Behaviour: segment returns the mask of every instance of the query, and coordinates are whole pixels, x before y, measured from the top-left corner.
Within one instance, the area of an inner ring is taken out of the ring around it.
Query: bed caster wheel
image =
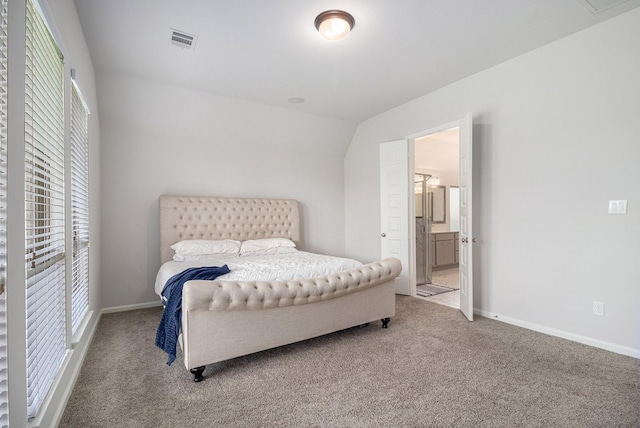
[[[388,328],[388,325],[390,321],[390,318],[383,318],[385,319],[381,319],[382,324],[382,328]]]
[[[200,382],[204,379],[202,375],[205,369],[205,366],[200,366],[202,367],[198,367],[190,369],[191,374],[195,375],[194,376],[194,382]]]

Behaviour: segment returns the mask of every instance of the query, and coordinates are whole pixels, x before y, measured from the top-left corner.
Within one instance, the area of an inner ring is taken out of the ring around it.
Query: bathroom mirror
[[[429,191],[432,196],[432,202],[431,206],[432,212],[432,223],[446,223],[446,186],[430,186]]]

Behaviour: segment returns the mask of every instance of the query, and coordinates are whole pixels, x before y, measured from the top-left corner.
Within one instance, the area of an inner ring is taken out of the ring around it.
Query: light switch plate
[[[626,214],[627,212],[627,200],[610,200],[609,202],[609,206],[608,213],[611,214]]]

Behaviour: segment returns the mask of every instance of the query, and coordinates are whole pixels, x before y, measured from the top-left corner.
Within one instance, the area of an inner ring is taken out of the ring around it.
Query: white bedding
[[[163,264],[158,272],[155,283],[155,292],[160,296],[167,281],[173,276],[190,267],[217,266],[227,265],[231,272],[219,277],[220,280],[262,280],[266,281],[279,280],[288,280],[309,278],[352,269],[363,265],[362,263],[352,259],[318,254],[301,251],[294,251],[286,254],[252,255],[235,256],[223,255],[213,260],[199,261],[170,261]]]

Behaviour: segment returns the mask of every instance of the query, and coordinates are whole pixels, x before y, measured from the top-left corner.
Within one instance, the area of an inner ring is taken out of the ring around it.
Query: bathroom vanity
[[[432,266],[434,269],[448,267],[457,266],[459,259],[459,232],[433,232],[431,235],[431,258]]]

